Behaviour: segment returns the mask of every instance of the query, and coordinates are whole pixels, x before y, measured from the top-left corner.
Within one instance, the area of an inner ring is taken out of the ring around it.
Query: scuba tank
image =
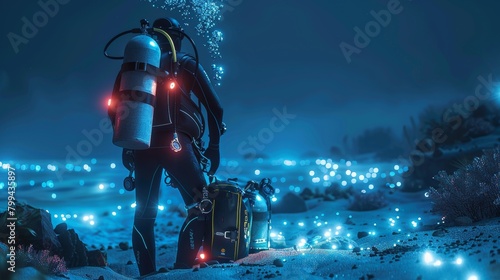
[[[115,122],[113,138],[113,143],[118,146],[128,149],[147,149],[150,145],[152,129],[154,107],[154,98],[156,94],[156,76],[146,70],[148,64],[154,67],[158,68],[160,64],[161,51],[159,46],[155,40],[149,36],[141,34],[133,38],[126,44],[121,72],[121,78],[119,90],[119,100],[116,100],[117,104],[117,113],[115,118]]]
[[[245,188],[246,194],[250,199],[252,212],[252,226],[250,236],[250,253],[255,253],[261,251],[270,249],[271,212],[271,198],[274,194],[275,190],[270,183],[270,179],[266,178],[259,183],[250,180]]]

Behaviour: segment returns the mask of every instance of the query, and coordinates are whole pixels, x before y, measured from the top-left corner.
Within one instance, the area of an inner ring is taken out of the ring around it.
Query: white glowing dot
[[[272,232],[269,234],[271,235],[269,236],[273,238],[277,236],[278,235],[274,232]]]
[[[299,222],[298,225],[302,227],[303,225],[304,227],[304,223],[303,222]]]
[[[343,186],[346,186],[347,184],[347,180],[346,182],[345,180],[341,182],[342,187]]]
[[[51,197],[54,199],[58,196],[54,193],[52,193]]]
[[[121,210],[122,208],[119,204],[117,207],[118,210]]]
[[[468,277],[468,280],[479,280],[479,279],[476,275],[472,275]]]
[[[398,212],[401,210],[399,208],[395,208],[395,211]]]
[[[257,170],[254,171],[255,175],[260,175],[261,171],[257,169]]]
[[[93,220],[94,218],[94,216],[93,215],[89,215],[89,219]]]
[[[397,186],[399,187],[403,184],[401,182],[397,182],[396,185]]]
[[[110,165],[111,169],[112,169],[116,168],[116,164],[115,163],[111,163]]]
[[[378,173],[379,171],[379,170],[376,166],[373,170],[374,173]]]
[[[164,206],[160,205],[158,205],[158,209],[161,211],[165,210],[164,209]]]
[[[463,264],[463,259],[459,257],[455,260],[455,264],[459,265]]]
[[[394,165],[394,170],[399,170],[400,166],[399,168],[399,165]]]
[[[351,178],[351,183],[354,184],[358,181],[354,178],[352,180]]]
[[[329,175],[332,177],[335,176],[336,172],[335,174],[335,171],[330,171]]]
[[[332,164],[330,163],[328,163],[324,166],[328,169],[330,169],[332,166]]]
[[[365,176],[363,175],[359,175],[358,179],[359,177],[359,180],[363,181],[365,178]]]
[[[350,249],[354,248],[352,247],[354,246],[350,244],[348,247]]]
[[[274,202],[278,201],[277,200],[277,198],[276,197],[272,197],[271,201]],[[277,189],[277,191],[278,191],[278,190]]]
[[[131,204],[131,208],[135,208],[136,207],[136,203],[135,202]]]
[[[351,174],[351,170],[347,169],[349,170],[346,170],[345,174],[348,175],[349,175]]]
[[[114,210],[112,213],[112,216],[116,216],[117,214]]]
[[[322,165],[325,165],[326,163],[326,159],[325,161],[324,159],[320,161],[321,166]]]
[[[95,223],[92,219],[89,223],[90,225],[94,225]]]
[[[58,215],[56,214],[54,214],[54,218],[58,218]]]
[[[73,218],[77,218],[78,216],[79,215],[75,214],[74,213]]]
[[[336,170],[337,170],[339,166],[337,165],[339,164],[333,164],[333,169]]]
[[[329,176],[328,175],[324,175],[323,178],[323,180],[327,181],[328,179],[329,181]]]
[[[332,249],[335,249],[333,250],[337,249],[337,245],[332,245]]]
[[[431,253],[430,252],[426,252],[424,255],[424,262],[427,264],[431,263],[431,261],[432,263],[434,259]]]
[[[318,177],[314,177],[312,180],[313,183],[319,183],[320,182],[320,178]]]
[[[103,190],[104,189],[104,185],[102,184],[100,184],[99,187],[100,190]]]
[[[287,225],[287,222],[285,221],[284,220],[283,225]]]
[[[352,162],[351,161],[347,161],[346,164],[346,166],[351,166],[352,164]]]
[[[374,185],[372,184],[371,184],[367,187],[371,190],[375,189],[374,188]]]
[[[84,221],[88,221],[89,219],[89,217],[88,216],[84,216],[83,219]]]
[[[331,232],[330,231],[326,231],[324,234],[325,237],[330,237],[331,236]]]
[[[435,266],[441,266],[442,265],[442,261],[441,260],[437,260],[432,264]]]
[[[351,176],[354,177],[358,176],[357,175],[357,173],[355,172],[351,172]]]
[[[411,222],[413,227],[417,227],[417,222],[413,221]]]
[[[314,176],[315,174],[315,173],[312,169],[309,173],[310,176]]]

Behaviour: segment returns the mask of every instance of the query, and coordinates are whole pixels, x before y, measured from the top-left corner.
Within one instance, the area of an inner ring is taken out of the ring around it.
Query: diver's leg
[[[145,275],[156,271],[155,244],[154,225],[158,210],[159,190],[159,186],[162,172],[162,168],[155,159],[154,153],[149,150],[135,152],[136,201],[133,232],[132,233],[132,242],[135,256],[138,266],[141,275]]]
[[[167,171],[174,185],[180,192],[185,204],[188,205],[194,202],[199,202],[202,198],[202,189],[206,185],[206,181],[192,146],[191,139],[186,135],[179,133],[179,140],[182,146],[182,150],[178,152],[174,152],[168,148],[168,154],[162,157],[162,165]],[[188,216],[180,230],[177,255],[175,267],[191,267],[194,263],[202,243],[205,232],[206,220],[206,215],[195,209],[188,211]]]

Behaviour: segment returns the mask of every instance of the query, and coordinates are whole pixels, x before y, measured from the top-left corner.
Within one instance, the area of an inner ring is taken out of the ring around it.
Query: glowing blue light
[[[394,171],[390,171],[389,175],[392,177],[395,176],[395,172]]]
[[[45,188],[47,186],[46,182],[42,182],[41,186],[43,187],[41,188]]]
[[[53,188],[54,186],[54,184],[52,180],[48,180],[47,182],[47,186],[50,188]]]
[[[35,185],[35,181],[34,180],[30,180],[29,184],[31,185],[29,186],[34,186]]]
[[[399,170],[400,168],[400,166],[398,165],[394,165],[394,170]]]
[[[35,168],[36,172],[42,171],[41,170],[41,166],[40,165],[36,165]]]
[[[54,193],[52,193],[51,197],[54,199],[56,199],[57,195]]]
[[[352,162],[351,161],[347,161],[346,163],[346,167],[347,165],[348,167],[352,165]]]
[[[298,193],[299,191],[300,193],[301,188],[299,187],[295,187],[294,191]]]
[[[458,265],[462,265],[463,263],[463,259],[461,257],[457,257],[457,258],[454,263]]]
[[[304,179],[304,177],[302,176],[298,176],[298,180],[301,181],[305,180]]]
[[[115,182],[114,184],[113,182],[109,184],[110,188],[114,188],[115,186]]]
[[[346,182],[345,180],[341,182],[342,187],[343,186],[346,186],[347,184],[347,180]]]
[[[318,177],[314,177],[313,179],[312,177],[312,182],[315,183],[319,183],[321,179]]]
[[[277,198],[276,197],[272,197],[271,200],[272,202],[276,202],[277,200]]]
[[[112,213],[112,216],[116,216],[117,214],[114,210]]]
[[[386,178],[386,174],[384,173],[383,173],[379,176],[382,178]]]
[[[296,162],[291,160],[284,160],[283,164],[286,166],[295,166],[296,164]]]
[[[315,171],[311,170],[310,172],[309,170],[309,175],[312,176],[316,175],[315,174]]]
[[[333,164],[333,169],[336,170],[337,170],[339,166],[337,165],[339,164]]]
[[[105,189],[104,188],[104,185],[103,184],[99,184],[98,188],[101,190]]]
[[[134,203],[132,203],[130,207],[133,208],[135,208],[137,205],[135,201]]]
[[[358,179],[359,177],[359,180],[363,181],[365,179],[364,175],[359,175]]]
[[[336,171],[330,171],[329,175],[332,177],[334,177],[336,173],[334,172]]]
[[[111,163],[110,166],[111,170],[112,169],[116,168],[116,164],[115,163]]]
[[[467,280],[479,280],[478,276],[474,275],[472,275],[468,277]]]
[[[124,189],[120,189],[119,192],[119,194],[124,194],[125,192],[125,190]]]
[[[321,166],[322,165],[326,165],[326,159],[325,161],[324,159],[320,161]]]
[[[373,167],[373,171],[374,173],[378,173],[379,171],[379,170],[376,166],[374,169]]]
[[[351,178],[351,183],[354,184],[358,181],[354,178],[352,180]]]
[[[302,227],[303,225],[304,227],[304,223],[303,222],[299,222],[298,225]]]
[[[351,175],[351,170],[347,169],[349,170],[346,170],[345,174],[347,175]]]
[[[160,205],[158,205],[158,209],[161,211],[165,210],[164,209],[164,206]]]
[[[286,182],[286,178],[284,177],[283,176],[280,180],[281,183],[285,183]]]
[[[75,166],[74,169],[75,172],[81,172],[82,171],[82,167],[80,166]]]
[[[424,255],[424,262],[427,264],[429,264],[433,262],[434,261],[434,257],[433,256],[430,252],[426,252]]]
[[[255,176],[256,175],[260,175],[261,171],[257,169],[254,171]]]
[[[324,175],[323,178],[323,180],[328,181],[329,180],[329,176],[328,175]]]
[[[82,186],[86,183],[85,182],[84,180],[79,180],[79,185]]]
[[[372,184],[371,184],[367,187],[371,190],[375,189],[374,188],[374,185]]]
[[[330,162],[328,163],[324,166],[328,169],[329,169],[333,166],[332,165]]]
[[[351,172],[351,176],[354,177],[358,176],[357,175],[357,173],[355,172]]]
[[[93,158],[91,160],[91,164],[96,164],[97,163],[97,159]]]

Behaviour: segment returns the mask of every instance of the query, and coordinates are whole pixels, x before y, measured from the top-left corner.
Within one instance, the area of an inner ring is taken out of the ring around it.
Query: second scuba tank
[[[139,35],[132,38],[127,44],[125,50],[121,72],[121,77],[119,91],[119,99],[113,102],[117,102],[117,106],[114,129],[113,142],[117,146],[133,150],[146,149],[150,147],[153,120],[154,106],[154,100],[156,93],[157,82],[155,74],[149,68],[157,69],[160,65],[161,51],[159,46],[155,40],[149,36],[145,35]]]
[[[263,179],[260,184],[254,181],[248,182],[246,189],[251,190],[246,194],[250,196],[252,211],[252,225],[250,237],[250,253],[255,253],[264,250],[268,250],[270,247],[271,214],[271,203],[270,199],[274,194],[274,189],[271,185],[269,179]]]

